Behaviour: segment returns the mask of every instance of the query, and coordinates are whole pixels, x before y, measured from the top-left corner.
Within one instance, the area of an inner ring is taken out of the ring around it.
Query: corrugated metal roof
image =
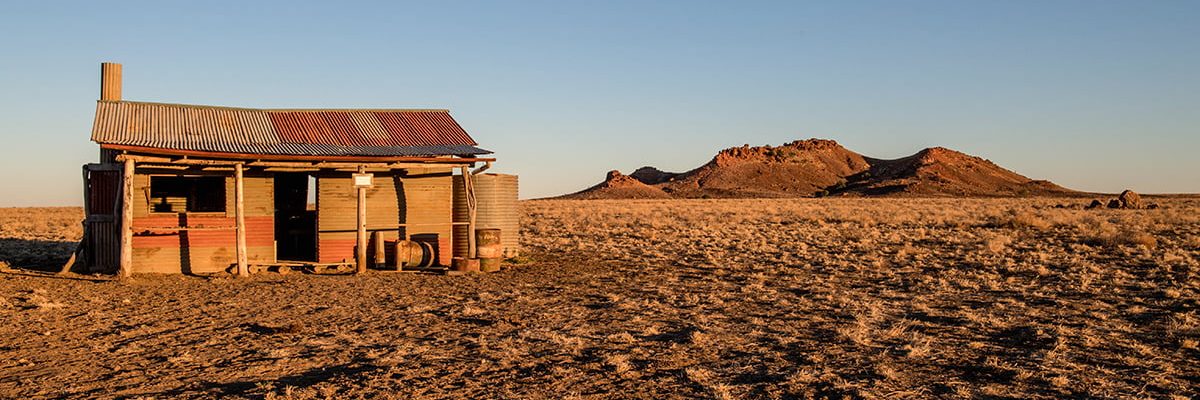
[[[360,110],[316,109],[310,110],[258,109],[121,101],[98,101],[91,140],[100,143],[169,149],[237,153],[292,155],[393,156],[478,155],[492,152],[476,147],[477,144],[445,110]]]

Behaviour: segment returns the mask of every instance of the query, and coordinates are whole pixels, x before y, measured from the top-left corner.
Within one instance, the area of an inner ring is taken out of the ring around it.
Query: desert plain
[[[47,276],[36,271],[57,269],[80,238],[80,208],[0,209],[0,398],[236,398],[299,399],[384,398],[681,398],[1148,398],[1187,399],[1200,391],[1200,198],[1153,198],[1162,208],[1151,210],[1084,209],[1081,198],[979,199],[836,198],[800,199],[543,200],[523,202],[522,255],[500,273],[456,276],[372,272],[360,277],[262,273],[249,278],[140,275],[124,280],[88,275]]]

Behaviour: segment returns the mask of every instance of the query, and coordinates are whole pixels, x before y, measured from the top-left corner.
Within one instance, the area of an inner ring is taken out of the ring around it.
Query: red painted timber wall
[[[213,273],[226,271],[236,260],[236,227],[233,178],[220,171],[208,175],[225,177],[226,212],[210,213],[156,213],[151,211],[148,195],[151,176],[176,174],[164,173],[148,174],[140,171],[134,178],[133,260],[133,271],[140,273]],[[247,232],[247,257],[250,262],[273,262],[275,257],[273,203],[273,175],[248,172],[244,183]],[[174,230],[179,227],[225,228],[201,230]]]

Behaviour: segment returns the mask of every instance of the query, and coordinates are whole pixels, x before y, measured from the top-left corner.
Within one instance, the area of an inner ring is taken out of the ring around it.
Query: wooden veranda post
[[[126,159],[124,162],[122,180],[121,216],[120,227],[121,231],[120,242],[120,258],[118,272],[119,277],[129,277],[132,273],[132,231],[133,209],[132,201],[133,181],[135,165],[133,160]]]
[[[473,260],[476,256],[475,229],[476,229],[476,200],[474,190],[472,175],[469,167],[464,166],[459,168],[463,177],[464,193],[466,199],[468,219],[468,226],[467,241],[468,245],[467,258]]]
[[[248,276],[246,233],[244,202],[244,185],[243,183],[244,167],[243,163],[238,163],[234,165],[235,191],[236,244],[237,266],[237,276]]]
[[[366,225],[366,187],[361,185],[356,184],[357,188],[357,236],[356,259],[356,273],[362,273],[366,272],[367,266],[367,236],[365,227]],[[366,171],[364,165],[359,165],[358,170],[358,174],[364,174]]]
[[[384,237],[380,231],[376,231],[371,234],[372,247],[374,248],[374,258],[373,262],[376,269],[382,269],[386,264],[386,254]]]

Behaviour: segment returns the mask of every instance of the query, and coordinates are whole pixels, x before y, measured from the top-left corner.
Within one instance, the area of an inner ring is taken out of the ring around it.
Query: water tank
[[[518,177],[514,175],[485,173],[472,176],[476,198],[476,229],[500,229],[504,257],[509,258],[519,256],[520,214],[518,199]],[[456,175],[454,179],[454,222],[465,222],[469,220],[467,212],[466,199],[462,176]],[[464,225],[455,225],[453,235],[454,257],[465,257],[468,253],[468,228]]]

